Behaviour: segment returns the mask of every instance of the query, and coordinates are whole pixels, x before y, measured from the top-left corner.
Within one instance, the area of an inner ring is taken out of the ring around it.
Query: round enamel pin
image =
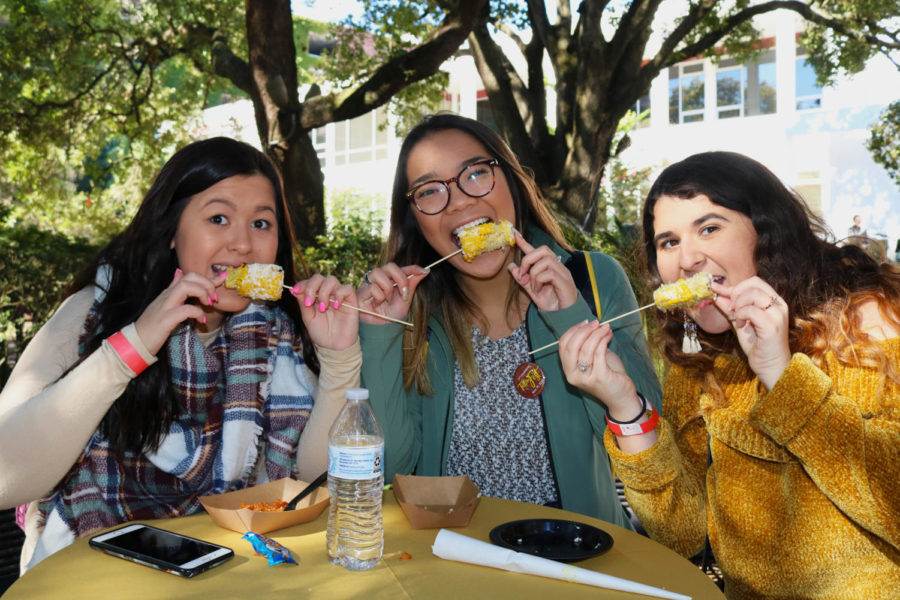
[[[513,378],[516,391],[522,396],[526,398],[534,398],[541,394],[545,386],[546,380],[545,375],[540,366],[533,362],[525,362],[517,367],[514,373]]]

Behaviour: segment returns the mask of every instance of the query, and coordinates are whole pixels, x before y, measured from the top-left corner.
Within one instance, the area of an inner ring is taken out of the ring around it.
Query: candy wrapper
[[[293,558],[290,551],[282,545],[269,537],[253,532],[246,532],[242,537],[250,542],[254,549],[258,554],[267,557],[269,566],[283,563],[288,563],[297,564]]]

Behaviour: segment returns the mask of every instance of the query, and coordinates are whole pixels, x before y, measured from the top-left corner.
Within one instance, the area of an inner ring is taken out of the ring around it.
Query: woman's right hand
[[[175,275],[170,285],[164,290],[150,303],[135,323],[137,332],[147,349],[153,354],[157,354],[163,346],[173,330],[186,319],[205,320],[204,310],[198,304],[190,301],[195,298],[200,304],[212,306],[217,298],[216,288],[224,283],[226,276],[224,272],[213,279],[194,273],[183,273],[180,269],[176,269]]]
[[[368,283],[363,283],[358,289],[357,293],[361,307],[395,319],[404,319],[408,313],[414,293],[419,283],[428,275],[428,271],[417,265],[401,267],[392,262],[368,272],[366,276]],[[359,317],[362,322],[379,325],[385,324],[387,321],[361,312]]]
[[[640,401],[637,397],[635,385],[628,375],[620,358],[607,347],[614,336],[609,325],[600,326],[598,321],[594,320],[580,323],[573,326],[561,336],[559,344],[559,355],[568,382],[598,398],[607,408],[611,418],[625,420],[632,418],[639,410]]]

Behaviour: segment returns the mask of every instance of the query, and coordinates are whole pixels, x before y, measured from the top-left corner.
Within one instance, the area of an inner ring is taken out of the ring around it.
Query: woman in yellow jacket
[[[830,244],[821,221],[810,214],[804,203],[761,164],[735,153],[713,152],[695,155],[668,167],[653,185],[643,211],[644,241],[649,270],[657,283],[670,282],[701,272],[711,273],[716,297],[680,311],[661,313],[664,350],[672,365],[664,386],[663,419],[644,407],[615,355],[607,349],[611,331],[594,323],[576,325],[561,338],[560,355],[569,381],[603,401],[613,422],[604,441],[630,502],[650,536],[689,557],[701,550],[708,538],[724,577],[728,598],[896,599],[900,586],[900,271],[887,264],[878,265],[857,247]]]

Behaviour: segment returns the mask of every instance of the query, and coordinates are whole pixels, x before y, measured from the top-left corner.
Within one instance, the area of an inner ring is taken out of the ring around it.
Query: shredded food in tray
[[[288,504],[288,502],[283,500],[277,500],[273,502],[243,503],[240,504],[240,508],[263,512],[283,512]]]

